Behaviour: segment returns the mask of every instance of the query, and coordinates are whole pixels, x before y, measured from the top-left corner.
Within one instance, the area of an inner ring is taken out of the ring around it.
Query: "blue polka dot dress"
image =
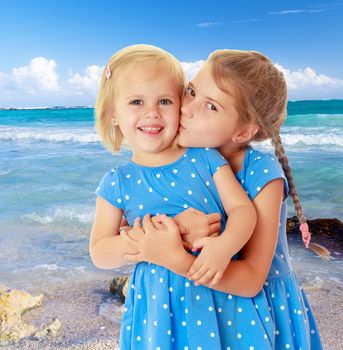
[[[294,271],[290,262],[288,248],[286,233],[287,207],[286,199],[282,204],[278,236],[278,240],[270,271],[262,292],[267,298],[273,321],[275,325],[275,349],[313,350],[322,349],[321,342],[313,315],[305,294],[295,272]],[[267,184],[271,181],[278,178],[284,179],[284,187],[286,197],[288,193],[288,185],[283,171],[276,157],[256,150],[249,147],[246,152],[242,168],[236,175],[252,201],[263,188]]]
[[[171,350],[218,350],[225,349],[269,350],[274,349],[275,328],[267,297],[264,291],[253,298],[244,298],[221,292],[202,286],[195,286],[193,282],[186,278],[178,275],[163,267],[153,264],[143,262],[136,265],[130,281],[121,324],[120,350],[136,349]],[[214,173],[227,162],[215,149],[194,149],[188,149],[176,162],[160,167],[145,167],[130,162],[126,165],[117,167],[108,172],[101,181],[96,193],[113,205],[122,209],[131,226],[136,217],[142,217],[147,213],[154,215],[162,212],[172,217],[189,207],[196,208],[206,213],[218,212],[223,216],[222,227],[225,228],[225,213],[220,201],[213,179]]]

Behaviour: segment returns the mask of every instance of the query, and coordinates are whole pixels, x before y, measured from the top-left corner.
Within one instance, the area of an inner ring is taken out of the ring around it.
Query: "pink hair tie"
[[[111,75],[111,71],[109,67],[109,65],[107,65],[106,68],[105,72],[106,80],[108,80],[109,79]]]
[[[299,228],[301,232],[302,235],[302,239],[304,243],[306,248],[309,248],[309,246],[311,238],[311,233],[309,232],[309,228],[307,223],[305,222],[306,223],[302,223]]]

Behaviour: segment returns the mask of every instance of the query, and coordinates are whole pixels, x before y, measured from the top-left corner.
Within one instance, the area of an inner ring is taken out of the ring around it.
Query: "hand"
[[[139,254],[139,246],[138,242],[139,240],[141,235],[144,234],[139,225],[139,221],[136,221],[134,227],[126,226],[124,226],[120,227],[119,231],[125,245],[124,257],[125,259],[125,256],[136,256]],[[140,262],[137,257],[137,258],[134,262],[136,263]],[[129,262],[133,262],[132,260],[126,259]]]
[[[177,226],[173,220],[165,215],[159,215],[153,221],[148,213],[147,214],[143,220],[143,227],[141,228],[139,219],[135,219],[134,230],[138,233],[135,239],[137,240],[139,253],[130,255],[128,254],[123,257],[131,262],[145,261],[157,264],[173,270],[173,262],[177,256],[185,253],[179,231]]]
[[[202,248],[201,252],[192,265],[188,273],[188,276],[190,279],[195,281],[195,285],[208,284],[210,287],[215,285],[219,282],[223,275],[231,259],[229,252],[225,244],[224,245],[220,237],[205,237],[200,239],[199,239],[193,243],[193,247],[198,248]]]
[[[203,214],[205,213],[193,208],[189,208],[184,211],[173,218],[177,224],[181,228],[182,239],[192,245],[195,240],[202,237],[214,236],[218,236],[221,228],[221,217],[219,213]],[[185,231],[185,233],[182,232]]]

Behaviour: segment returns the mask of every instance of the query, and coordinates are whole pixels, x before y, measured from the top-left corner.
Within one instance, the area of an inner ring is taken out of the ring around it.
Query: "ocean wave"
[[[66,128],[62,129],[54,128],[38,128],[10,127],[6,127],[0,126],[0,141],[30,141],[53,142],[62,142],[66,143],[70,142],[83,143],[94,143],[100,141],[96,131],[91,128]]]
[[[67,206],[65,207],[56,207],[46,213],[39,213],[35,212],[28,214],[22,216],[22,218],[42,224],[63,223],[75,223],[83,225],[87,225],[92,223],[94,218],[94,207],[84,206]]]

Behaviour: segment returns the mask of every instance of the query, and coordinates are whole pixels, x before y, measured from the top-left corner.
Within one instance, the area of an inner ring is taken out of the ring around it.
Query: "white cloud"
[[[196,27],[201,28],[206,28],[216,26],[220,24],[221,23],[215,22],[201,22],[203,23],[199,23],[195,25]]]
[[[87,94],[91,93],[92,94],[96,94],[99,86],[101,75],[103,68],[97,65],[92,65],[85,68],[84,76],[78,73],[74,73],[72,77],[67,80],[72,89],[70,93],[82,94],[86,93]]]
[[[8,78],[13,81],[17,88],[26,92],[33,95],[40,93],[54,93],[60,91],[59,82],[59,77],[55,70],[57,65],[55,61],[44,57],[34,57],[27,66],[20,67],[12,69],[12,73]]]
[[[181,62],[181,64],[186,74],[188,80],[192,80],[193,78],[199,70],[201,66],[204,62],[204,60],[197,60],[199,61],[189,62]]]
[[[299,69],[295,71],[292,71],[283,67],[279,64],[275,62],[275,66],[284,74],[289,90],[315,89],[327,88],[334,89],[338,88],[343,88],[343,80],[332,78],[328,76],[321,74],[317,74],[312,68],[308,67],[304,69]]]
[[[303,13],[308,11],[302,10],[298,9],[300,10],[290,10],[278,11],[270,12],[267,14],[272,15],[279,15],[294,14]]]

